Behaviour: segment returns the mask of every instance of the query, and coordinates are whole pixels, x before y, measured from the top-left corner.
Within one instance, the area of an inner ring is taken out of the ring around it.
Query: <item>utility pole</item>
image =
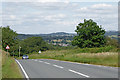
[[[14,49],[13,51],[13,59],[14,57]]]
[[[20,56],[20,51],[21,47],[19,45],[19,58]]]

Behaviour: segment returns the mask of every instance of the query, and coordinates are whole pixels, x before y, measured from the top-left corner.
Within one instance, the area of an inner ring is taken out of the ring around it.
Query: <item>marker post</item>
[[[7,50],[7,54],[6,54],[8,57],[8,48]]]
[[[19,45],[19,58],[20,56],[20,51],[21,47]]]

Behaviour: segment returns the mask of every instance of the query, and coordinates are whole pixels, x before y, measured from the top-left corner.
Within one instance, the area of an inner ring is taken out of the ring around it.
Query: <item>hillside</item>
[[[71,41],[73,40],[73,37],[77,34],[73,33],[69,33],[61,32],[56,32],[58,33],[43,34],[20,34],[18,35],[18,39],[22,39],[20,40],[25,39],[29,37],[42,37],[46,42],[51,43],[55,45],[59,45],[66,46],[71,45]],[[118,31],[107,31],[105,34],[105,36],[108,36],[115,39],[118,39]]]
[[[114,35],[118,35],[118,31],[108,31],[104,34],[107,36]]]
[[[43,37],[43,40],[45,38],[46,41],[46,38],[44,37],[56,37],[59,36],[57,37],[64,36],[75,36],[77,34],[72,33],[74,34],[71,33],[59,32],[55,33],[45,34],[20,34],[18,35],[18,39],[25,39],[29,37],[40,37],[38,36]]]
[[[18,35],[18,39],[22,39],[21,40],[25,39],[29,37],[42,37],[46,42],[51,43],[54,45],[66,46],[70,45],[73,38],[76,34],[69,33],[61,32],[57,32],[57,33],[43,34],[20,34]]]
[[[105,35],[110,37],[114,39],[116,39],[120,38],[119,33],[118,31],[109,31],[105,33]]]

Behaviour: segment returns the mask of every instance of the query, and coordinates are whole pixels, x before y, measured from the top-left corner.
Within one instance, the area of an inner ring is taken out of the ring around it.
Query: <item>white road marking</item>
[[[29,80],[29,78],[27,74],[22,66],[19,62],[19,61],[15,59],[16,61],[19,65],[24,74],[27,79],[28,80]]]
[[[56,65],[52,65],[59,68],[64,68],[64,67]]]
[[[51,63],[45,62],[43,63],[47,64],[49,64]]]
[[[76,71],[70,69],[68,70],[72,72],[83,76],[89,78],[91,76],[86,75]]]
[[[85,65],[91,65],[89,64],[82,64]]]
[[[102,67],[110,68],[117,69],[119,68],[117,67],[113,67],[100,65],[89,64],[85,63],[81,63],[75,62],[63,61],[51,59],[46,59],[48,60],[57,61],[69,63],[78,64],[89,66]]]
[[[44,61],[40,61],[38,62],[42,62]]]
[[[37,61],[36,59],[35,61]]]

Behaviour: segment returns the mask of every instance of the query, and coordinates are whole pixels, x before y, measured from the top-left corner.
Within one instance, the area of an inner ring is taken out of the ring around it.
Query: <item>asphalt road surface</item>
[[[84,64],[71,62],[63,61],[56,60],[42,59],[31,59],[27,60],[16,60],[19,64],[25,76],[25,77],[30,78],[118,78],[118,68],[112,67],[99,66],[95,65]]]

